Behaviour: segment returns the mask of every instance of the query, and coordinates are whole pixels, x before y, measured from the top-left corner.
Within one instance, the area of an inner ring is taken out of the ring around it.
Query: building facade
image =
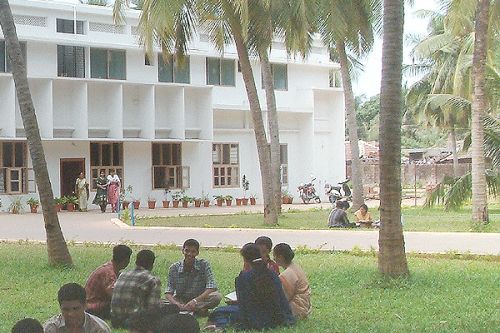
[[[243,196],[241,181],[244,175],[251,185],[247,195],[255,194],[262,199],[258,158],[249,106],[234,47],[228,46],[222,56],[209,42],[207,34],[199,33],[190,45],[189,54],[184,63],[165,61],[159,53],[150,59],[139,44],[137,26],[140,12],[132,10],[127,11],[125,25],[114,25],[111,8],[85,5],[66,1],[10,0],[11,6],[26,62],[28,77],[55,196],[69,195],[73,190],[76,177],[81,170],[92,184],[99,171],[115,169],[126,187],[132,186],[132,195],[145,205],[149,196],[161,201],[165,189],[182,190],[193,197],[220,195]],[[309,181],[312,174],[320,183],[340,181],[345,177],[344,126],[343,90],[334,82],[339,66],[329,61],[328,50],[317,40],[307,60],[294,59],[287,55],[281,42],[274,42],[271,56],[279,117],[283,185],[293,196],[299,183]],[[35,183],[4,40],[0,33],[0,198],[8,199],[11,195],[37,196]],[[259,62],[253,61],[253,68],[265,122],[267,117]]]

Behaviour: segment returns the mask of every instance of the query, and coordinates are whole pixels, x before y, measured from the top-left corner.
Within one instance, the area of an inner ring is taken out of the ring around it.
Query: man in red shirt
[[[112,294],[115,283],[120,273],[120,271],[128,266],[132,252],[131,248],[125,245],[118,245],[113,248],[113,256],[112,260],[104,264],[95,270],[89,277],[85,285],[86,295],[86,312],[97,316],[103,319],[110,319],[110,307]]]

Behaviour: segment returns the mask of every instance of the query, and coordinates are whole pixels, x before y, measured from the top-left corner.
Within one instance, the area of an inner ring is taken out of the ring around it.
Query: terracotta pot
[[[188,208],[189,202],[187,201],[183,201],[182,204],[183,209],[184,208]]]
[[[282,204],[287,204],[288,202],[288,198],[286,197],[282,197]]]
[[[131,202],[125,201],[123,201],[122,204],[123,210],[127,209],[130,203]]]
[[[68,212],[73,212],[75,209],[75,205],[71,203],[68,203],[66,207],[67,207]]]
[[[179,201],[177,200],[173,200],[172,202],[173,208],[178,208],[179,204]]]
[[[155,209],[156,201],[148,201],[148,208],[151,209]]]
[[[248,205],[248,198],[243,198],[241,199],[242,201],[242,205],[246,205],[244,206]]]
[[[195,207],[201,207],[201,200],[195,200],[194,203],[195,203]]]
[[[209,207],[210,203],[210,201],[209,200],[205,200],[203,203],[204,207]]]
[[[168,208],[170,203],[171,202],[167,200],[163,200],[165,201],[162,201],[163,208]]]
[[[230,200],[226,199],[226,206],[231,206],[232,204],[232,200]]]
[[[250,204],[252,205],[256,205],[256,199],[254,198],[250,198]]]
[[[223,202],[223,199],[217,199],[216,202],[217,206],[222,206]]]
[[[140,201],[134,201],[133,204],[135,210],[136,208],[136,210],[140,208]]]
[[[240,198],[236,198],[236,204],[237,206],[241,206],[242,202],[242,199]]]
[[[56,207],[56,211],[59,212],[61,211],[62,207],[62,205],[60,204],[56,204],[55,207]]]
[[[37,211],[38,205],[30,205],[30,209],[31,213],[37,213]]]

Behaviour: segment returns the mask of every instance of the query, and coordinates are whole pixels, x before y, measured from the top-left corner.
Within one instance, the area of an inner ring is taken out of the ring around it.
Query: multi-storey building
[[[249,106],[234,46],[228,46],[222,55],[209,43],[208,36],[200,32],[191,44],[185,63],[165,62],[159,52],[149,59],[139,44],[137,27],[140,11],[127,10],[125,25],[114,25],[112,18],[112,8],[86,5],[71,1],[11,0],[11,6],[25,58],[30,86],[55,196],[71,194],[78,173],[84,170],[89,181],[95,178],[100,170],[116,169],[125,186],[132,185],[134,195],[145,203],[149,195],[161,199],[164,188],[183,189],[191,196],[225,194],[242,197],[241,180],[244,174],[250,183],[250,192],[262,198],[258,158]],[[305,60],[288,56],[281,41],[274,41],[271,56],[280,126],[282,177],[284,187],[294,194],[299,183],[308,181],[313,174],[320,181],[339,181],[345,177],[343,89],[337,84],[338,66],[330,61],[328,51],[318,39],[314,44],[310,56]],[[36,189],[9,62],[6,55],[5,42],[0,36],[0,196],[36,193]],[[253,61],[253,68],[265,121],[267,112],[259,62]]]

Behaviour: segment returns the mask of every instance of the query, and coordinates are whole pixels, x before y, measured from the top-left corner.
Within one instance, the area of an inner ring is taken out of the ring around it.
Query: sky
[[[378,94],[380,92],[381,70],[382,48],[382,42],[381,38],[378,38],[375,43],[372,52],[365,61],[361,61],[365,64],[364,72],[360,74],[355,82],[353,82],[353,88],[356,96],[364,94],[368,97]],[[405,18],[404,31],[405,35],[409,33],[416,34],[426,34],[427,21],[416,17],[415,12],[422,9],[438,10],[439,8],[436,0],[414,0],[414,7],[405,6]],[[410,49],[411,48],[405,45],[404,52],[405,56],[404,63],[411,63],[411,60],[409,56]],[[407,80],[410,85],[414,80],[403,77],[403,81]]]

